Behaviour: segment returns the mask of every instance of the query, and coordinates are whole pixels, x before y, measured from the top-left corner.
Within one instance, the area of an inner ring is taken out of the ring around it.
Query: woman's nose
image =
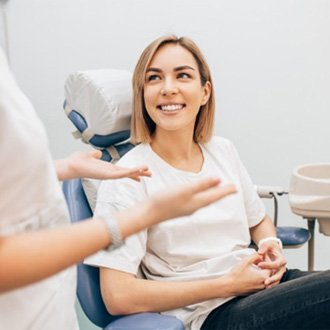
[[[171,79],[165,79],[162,87],[160,92],[162,96],[174,95],[174,94],[178,93],[179,90],[177,86],[173,80]]]

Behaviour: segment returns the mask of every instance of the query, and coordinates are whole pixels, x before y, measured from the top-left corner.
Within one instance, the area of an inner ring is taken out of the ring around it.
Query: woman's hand
[[[224,275],[228,280],[229,284],[227,287],[229,291],[227,296],[241,296],[251,294],[257,292],[266,288],[265,281],[269,278],[270,274],[270,270],[261,269],[258,265],[263,259],[262,255],[256,253],[246,258],[239,264],[232,269],[228,274]]]
[[[143,166],[132,168],[125,168],[116,166],[100,159],[102,155],[101,151],[97,150],[95,150],[88,152],[76,152],[64,159],[55,161],[55,165],[59,181],[80,177],[106,180],[107,179],[129,178],[139,182],[141,176],[146,176],[150,177],[151,173],[147,166]]]
[[[286,270],[286,264],[287,262],[282,253],[282,249],[279,244],[275,241],[269,241],[263,243],[257,252],[263,259],[258,265],[261,269],[267,269],[271,271],[271,276],[265,280],[265,284],[266,288],[270,288],[280,283],[282,277]]]
[[[164,220],[192,214],[194,212],[198,209],[206,206],[226,196],[236,192],[236,189],[234,185],[229,185],[221,186],[219,178],[206,178],[193,183],[182,186],[183,187],[169,189],[165,192],[160,192],[151,197],[151,203],[153,211],[159,218]]]

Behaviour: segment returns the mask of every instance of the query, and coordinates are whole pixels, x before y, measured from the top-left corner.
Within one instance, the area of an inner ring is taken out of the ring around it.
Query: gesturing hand
[[[169,189],[165,192],[160,192],[151,197],[151,203],[152,203],[154,212],[163,220],[191,214],[198,209],[216,201],[232,193],[236,192],[236,188],[232,185],[221,186],[219,178],[206,178],[193,183],[176,188]]]
[[[65,159],[59,160],[55,162],[56,168],[59,179],[62,180],[79,177],[98,179],[115,179],[127,177],[136,181],[140,181],[140,176],[152,176],[147,166],[141,166],[133,168],[125,168],[114,165],[100,159],[102,155],[101,151],[97,150],[94,150],[89,152],[76,152]]]

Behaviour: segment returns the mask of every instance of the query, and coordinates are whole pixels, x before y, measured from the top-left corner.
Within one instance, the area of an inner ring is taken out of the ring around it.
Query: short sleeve
[[[241,186],[244,202],[245,209],[247,216],[249,227],[252,227],[258,224],[265,217],[266,213],[265,208],[263,203],[258,195],[253,183],[245,167],[242,162],[236,149],[232,143],[228,141],[228,144],[232,154],[236,169],[237,170]]]

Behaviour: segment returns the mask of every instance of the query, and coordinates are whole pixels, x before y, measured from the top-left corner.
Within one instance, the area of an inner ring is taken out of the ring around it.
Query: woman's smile
[[[162,104],[157,106],[157,110],[158,108],[163,114],[168,115],[173,115],[178,113],[185,109],[185,104],[172,103],[170,104]]]

